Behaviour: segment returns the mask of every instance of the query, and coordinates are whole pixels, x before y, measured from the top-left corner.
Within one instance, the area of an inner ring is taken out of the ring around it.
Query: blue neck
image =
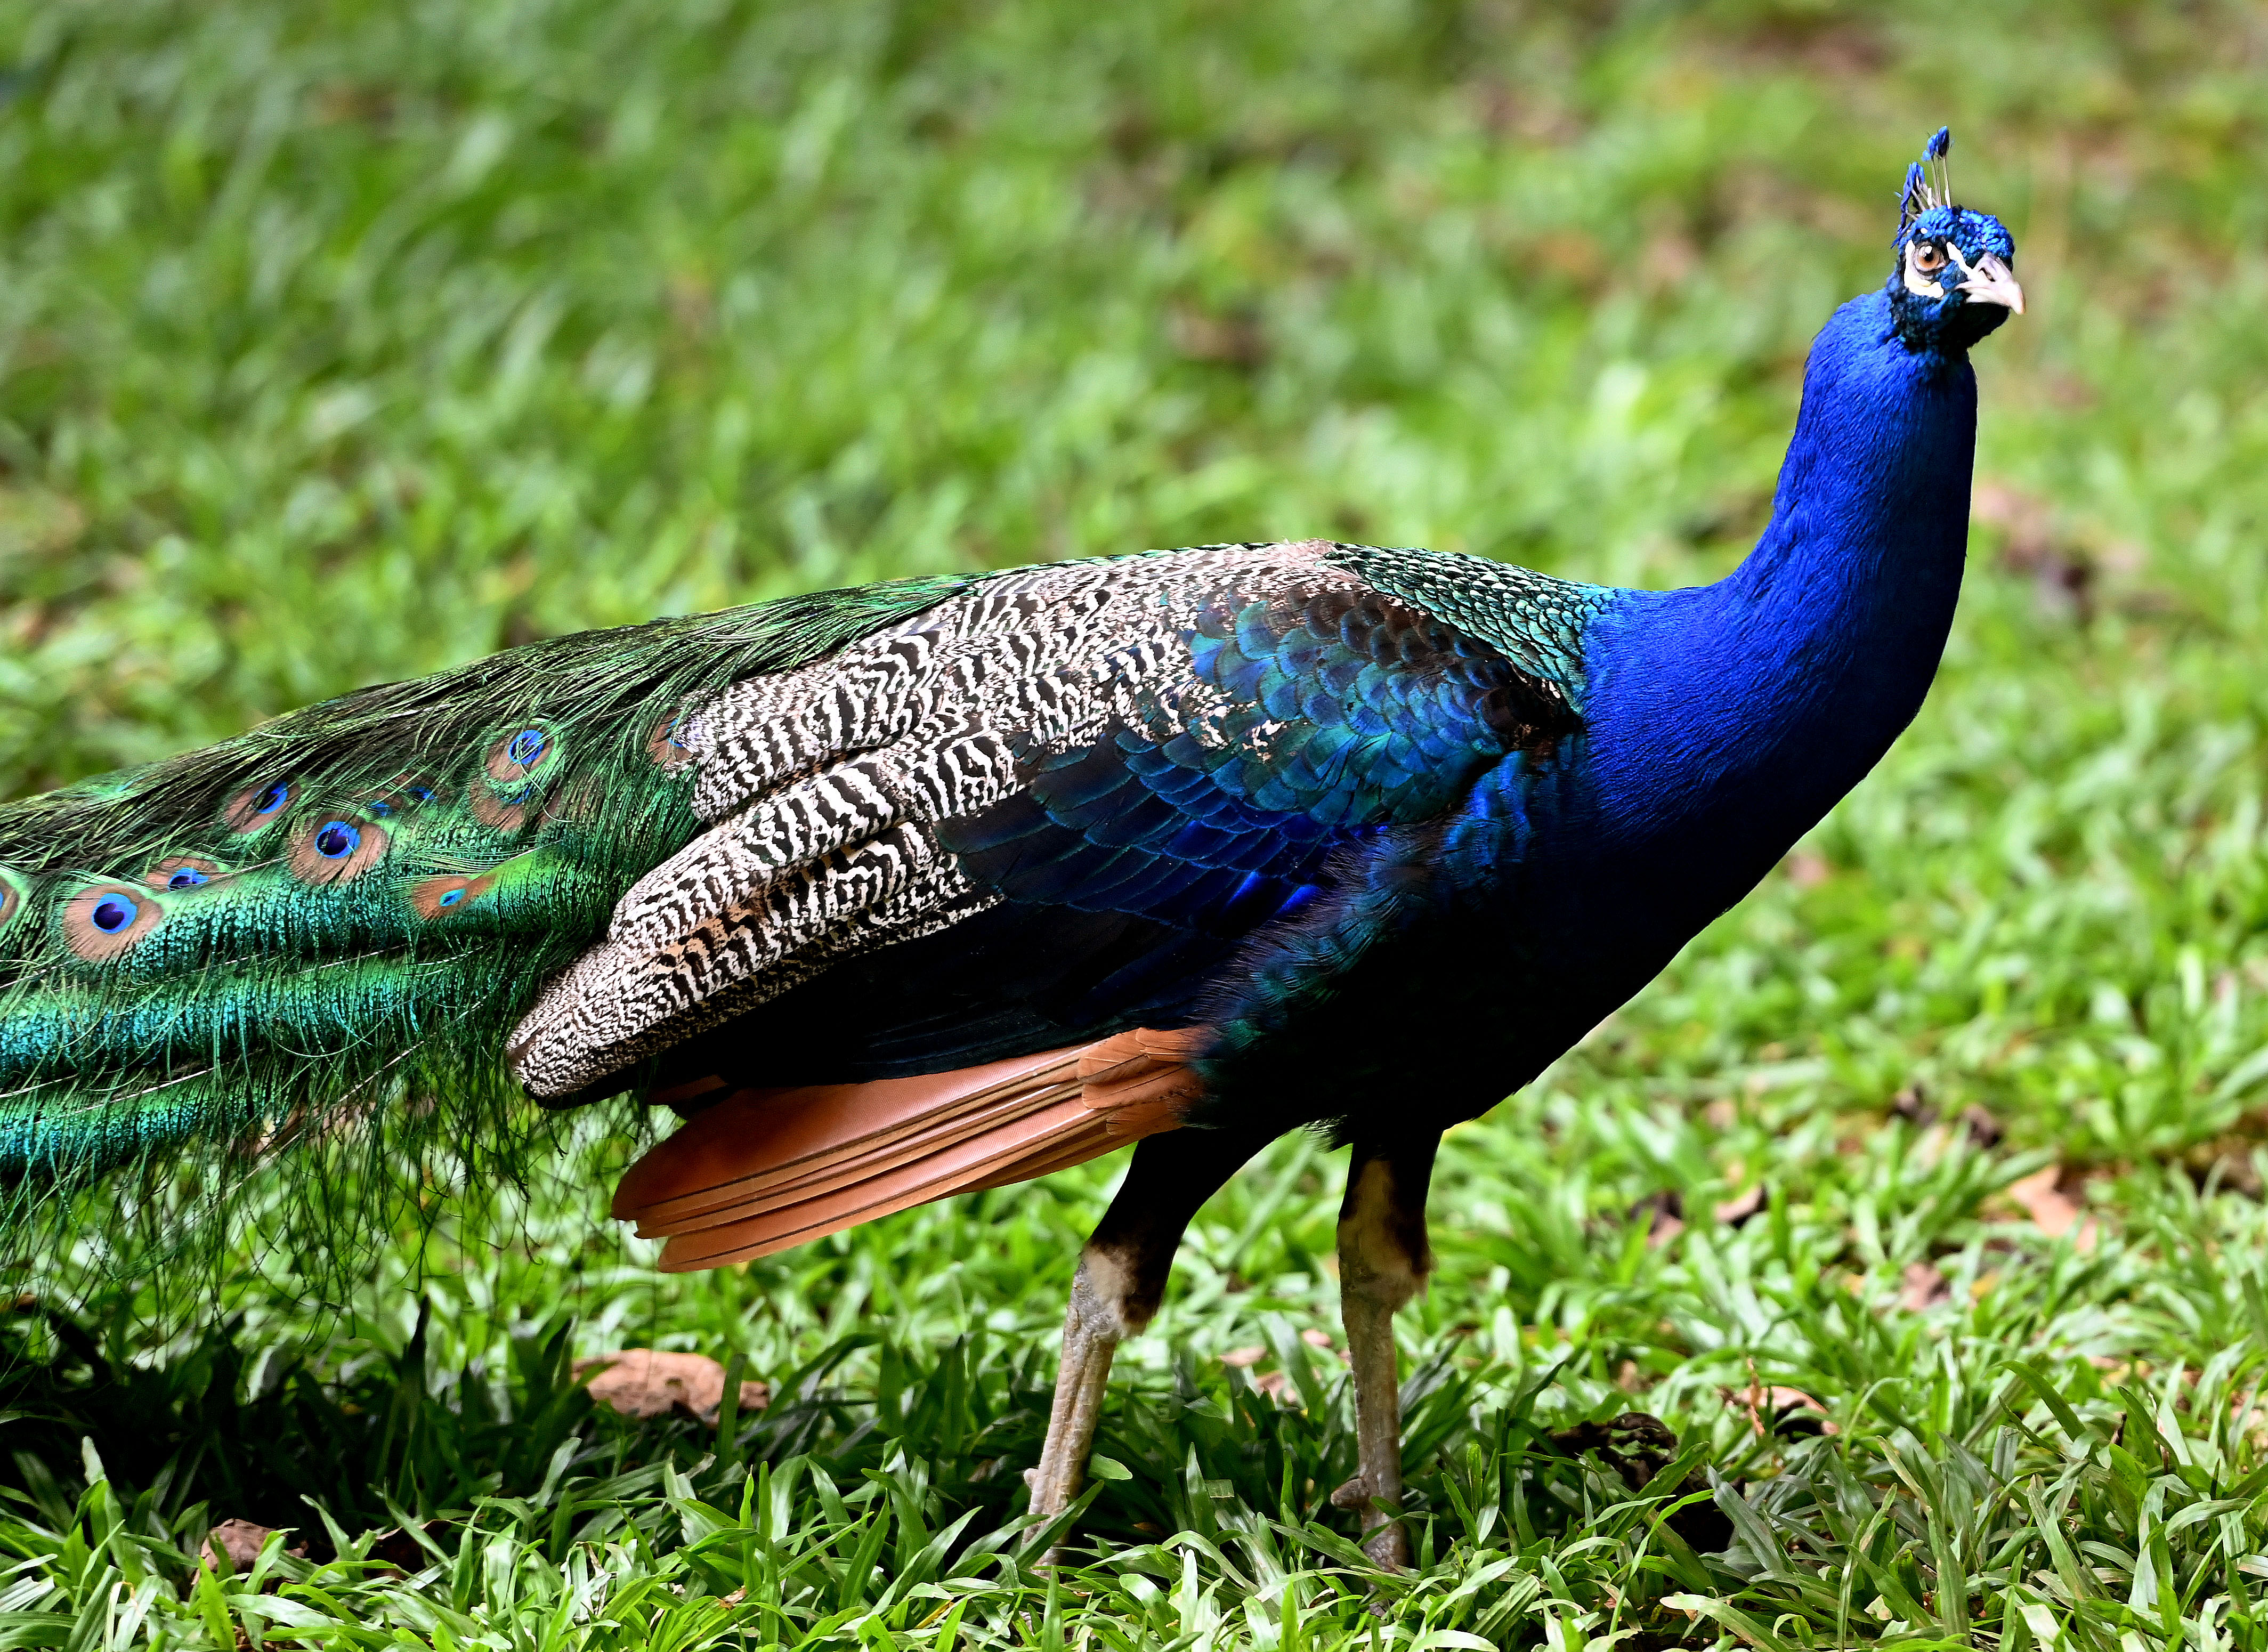
[[[1975,434],[1976,383],[1966,359],[1916,354],[1893,336],[1889,301],[1879,292],[1843,305],[1815,342],[1807,369],[1800,412],[1779,477],[1771,520],[1756,548],[1733,574],[1712,586],[1631,594],[1594,628],[1586,708],[1597,827],[1606,852],[1645,845],[1648,859],[1714,907],[1734,900],[1879,759],[1918,709],[1938,665],[1956,601],[1964,555]]]

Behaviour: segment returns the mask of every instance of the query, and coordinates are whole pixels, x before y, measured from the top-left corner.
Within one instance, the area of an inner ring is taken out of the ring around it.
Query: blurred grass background
[[[1986,344],[1972,575],[1938,691],[1900,749],[1759,893],[1530,1092],[1452,1139],[1435,1203],[1443,1272],[1410,1327],[1430,1374],[1414,1435],[1429,1565],[1388,1616],[1435,1644],[1700,1643],[2262,1645],[2262,1439],[2243,1400],[2268,1354],[2259,1198],[2268,1122],[2268,883],[2261,854],[2268,457],[2268,11],[2256,4],[402,4],[0,3],[0,777],[18,794],[212,739],[313,699],[549,634],[873,578],[1222,539],[1328,536],[1476,551],[1602,582],[1683,584],[1722,573],[1761,526],[1808,340],[1835,302],[1881,279],[1905,162],[1946,122],[1958,194],[2011,224],[2031,313]],[[218,1333],[180,1330],[195,1281],[110,1280],[90,1253],[15,1259],[12,1582],[0,1586],[4,1644],[232,1644],[312,1615],[328,1636],[458,1644],[556,1618],[558,1644],[838,1643],[1337,1644],[1373,1625],[1321,1501],[1351,1456],[1336,1381],[1293,1332],[1336,1332],[1328,1267],[1336,1165],[1285,1142],[1200,1220],[1159,1332],[1124,1353],[1112,1480],[1087,1521],[1115,1546],[1068,1604],[1034,1572],[966,1544],[1013,1511],[1071,1258],[1116,1167],[909,1214],[734,1273],[662,1281],[604,1227],[599,1166],[404,1234],[341,1301],[310,1302],[246,1213]],[[590,1417],[560,1361],[632,1341],[739,1356],[783,1401],[735,1437]],[[1731,1547],[1683,1556],[1615,1479],[1539,1442],[1631,1408],[1662,1415],[1721,1477]],[[206,1519],[316,1526],[308,1492],[357,1530],[438,1513],[437,1558],[313,1560],[281,1595],[195,1582]],[[1750,1402],[1773,1384],[1817,1397],[1841,1432],[1786,1441]],[[1708,1213],[1761,1186],[1767,1214],[1737,1228]],[[968,1508],[951,1566],[915,1562]],[[2039,1170],[2081,1217],[2039,1221]]]

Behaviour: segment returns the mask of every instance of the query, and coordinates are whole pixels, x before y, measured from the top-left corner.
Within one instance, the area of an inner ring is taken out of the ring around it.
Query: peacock
[[[612,1206],[681,1271],[742,1262],[931,1199],[1023,1181],[1134,1145],[1122,1187],[1079,1257],[1031,1508],[1055,1516],[1079,1495],[1116,1346],[1152,1319],[1185,1224],[1250,1154],[1289,1130],[1318,1129],[1351,1149],[1338,1239],[1359,1468],[1338,1493],[1381,1565],[1407,1564],[1393,1317],[1427,1279],[1426,1190],[1440,1134],[1533,1079],[1757,881],[1881,756],[1923,703],[1947,637],[1962,572],[1977,414],[1970,349],[2024,305],[2004,225],[1953,202],[1941,129],[1907,173],[1888,280],[1835,311],[1815,342],[1768,527],[1738,570],[1712,586],[1655,592],[1580,584],[1471,557],[1314,540],[1227,544],[904,580],[530,644],[424,680],[364,689],[197,751],[8,805],[0,814],[0,1159],[18,1214],[107,1175],[420,1110],[460,1133],[502,1128],[526,1096],[555,1110],[628,1095],[685,1119],[623,1176]]]

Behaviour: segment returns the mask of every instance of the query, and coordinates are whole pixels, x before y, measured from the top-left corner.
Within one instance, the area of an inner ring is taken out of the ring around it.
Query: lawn
[[[1322,535],[1474,551],[1595,580],[1669,586],[1721,574],[1761,526],[1809,337],[1837,300],[1882,278],[1905,162],[1947,121],[1958,193],[2010,222],[2032,311],[1978,351],[1984,403],[1970,580],[1934,697],[1891,758],[1754,895],[1539,1082],[1447,1139],[1433,1200],[1440,1273],[1403,1323],[1418,1567],[1377,1575],[1327,1498],[1353,1464],[1331,1258],[1338,1163],[1314,1141],[1280,1141],[1198,1218],[1154,1331],[1122,1351],[1094,1486],[1063,1570],[1038,1569],[1021,1521],[1073,1259],[1121,1162],[913,1212],[730,1272],[664,1278],[603,1213],[630,1145],[585,1125],[518,1187],[469,1186],[437,1164],[335,1250],[320,1205],[360,1198],[343,1147],[314,1184],[256,1170],[227,1207],[218,1246],[156,1257],[120,1242],[122,1208],[188,1209],[200,1190],[163,1183],[82,1198],[65,1243],[0,1264],[0,1647],[1462,1648],[2268,1648],[2268,859],[2262,842],[2268,625],[2268,9],[2233,4],[1584,5],[1301,0],[1089,7],[990,4],[0,0],[0,778],[13,796],[214,739],[310,700],[551,634],[875,578],[1226,539]],[[705,1353],[769,1387],[769,1405],[639,1422],[594,1407],[571,1362],[630,1346]],[[288,1527],[243,1571],[199,1565],[210,1524]]]

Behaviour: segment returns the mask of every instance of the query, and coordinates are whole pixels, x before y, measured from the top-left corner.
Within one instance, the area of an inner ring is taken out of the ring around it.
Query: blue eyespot
[[[466,891],[461,887],[445,891],[439,896],[436,903],[438,907],[446,908],[460,903],[465,896]]]
[[[189,889],[203,885],[210,881],[209,874],[195,867],[182,867],[172,872],[166,881],[166,889],[177,890]]]
[[[94,906],[90,916],[94,926],[107,934],[115,934],[129,927],[139,915],[136,903],[122,895],[114,893],[105,895]]]
[[[361,833],[352,825],[343,821],[333,820],[323,824],[315,834],[313,844],[318,853],[328,859],[341,859],[353,853],[362,842]]]
[[[383,819],[409,808],[431,802],[438,795],[432,787],[420,784],[400,784],[384,794],[370,798],[362,806],[370,813]]]
[[[646,742],[646,754],[655,763],[666,771],[674,771],[693,757],[694,754],[688,742],[690,727],[689,714],[678,711],[655,726]]]
[[[224,819],[229,830],[240,835],[259,831],[276,822],[298,795],[292,783],[280,781],[263,785],[254,785],[237,794],[227,805]]]
[[[542,756],[548,746],[548,738],[541,729],[528,728],[522,730],[513,736],[507,748],[506,756],[509,761],[524,768],[532,765]]]

